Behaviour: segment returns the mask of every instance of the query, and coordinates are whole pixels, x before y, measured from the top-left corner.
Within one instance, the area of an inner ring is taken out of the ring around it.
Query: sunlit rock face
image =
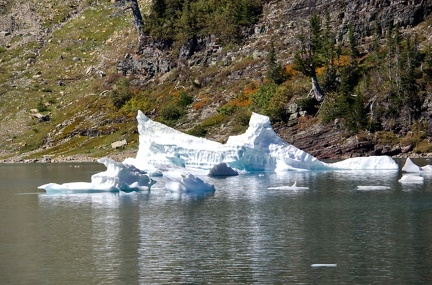
[[[180,132],[160,123],[151,120],[140,111],[137,115],[140,146],[135,159],[126,159],[126,163],[133,164],[141,169],[163,169],[177,167],[184,168],[209,170],[216,165],[224,163],[231,168],[247,172],[263,171],[316,170],[348,169],[381,170],[398,170],[398,165],[389,157],[383,156],[348,159],[334,164],[325,163],[307,153],[284,141],[275,133],[270,123],[269,117],[253,113],[250,120],[249,127],[244,134],[229,137],[226,143],[224,144],[193,136]]]

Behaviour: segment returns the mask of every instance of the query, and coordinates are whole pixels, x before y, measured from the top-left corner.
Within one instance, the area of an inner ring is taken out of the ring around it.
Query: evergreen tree
[[[352,24],[350,24],[348,28],[348,36],[349,48],[350,64],[352,65],[356,65],[356,60],[359,55],[359,53],[357,47],[357,40],[355,36],[354,31]]]
[[[424,53],[423,58],[424,56],[422,69],[423,73],[422,75],[426,83],[426,84],[430,84],[432,81],[432,49],[430,45],[427,45],[423,53]]]
[[[323,48],[325,63],[325,70],[324,81],[323,86],[324,92],[334,92],[337,87],[337,76],[335,64],[335,58],[336,54],[335,47],[335,43],[334,45],[335,40],[334,35],[331,29],[330,14],[326,13],[325,25],[323,41]]]
[[[405,44],[401,53],[401,64],[404,68],[402,69],[400,74],[401,94],[402,98],[403,108],[406,108],[407,112],[409,115],[409,126],[413,121],[413,120],[420,116],[420,101],[419,90],[417,80],[420,76],[417,71],[419,54],[417,44],[416,37],[412,42],[410,37],[406,37]]]
[[[381,32],[381,28],[380,24],[376,21],[375,20],[375,25],[373,38],[373,42],[372,44],[374,61],[375,65],[375,69],[380,81],[382,80],[382,73],[381,69],[382,63],[382,59],[380,47],[380,40],[382,36]]]
[[[277,62],[275,49],[274,44],[272,41],[271,45],[271,49],[268,55],[267,76],[270,80],[278,85],[282,84],[283,82],[287,80],[289,76],[285,69],[280,62]]]

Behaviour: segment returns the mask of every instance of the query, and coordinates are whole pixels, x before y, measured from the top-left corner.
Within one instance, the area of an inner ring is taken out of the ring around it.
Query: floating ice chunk
[[[360,190],[366,191],[383,190],[390,190],[390,187],[388,186],[373,185],[370,185],[366,186],[357,186],[357,189]]]
[[[327,264],[313,264],[310,266],[314,268],[323,267],[333,267],[331,268],[337,267],[337,264],[335,263],[331,263]]]
[[[107,168],[107,170],[93,175],[90,183],[84,182],[76,182],[60,184],[54,183],[47,184],[37,187],[40,189],[44,189],[48,194],[63,193],[67,194],[72,193],[83,193],[106,192],[117,192],[122,191],[127,192],[141,190],[150,190],[151,186],[155,183],[146,173],[146,172],[139,169],[132,165],[124,164],[107,158],[103,158],[98,160],[99,163],[104,164]]]
[[[421,171],[420,167],[413,163],[411,159],[409,158],[407,158],[403,167],[402,166],[402,171],[407,172],[419,172]]]
[[[188,173],[189,174],[183,174],[181,180],[168,179],[165,185],[167,190],[173,192],[180,193],[197,194],[214,193],[215,189],[214,185],[208,183],[197,177],[192,174]]]
[[[426,166],[420,167],[423,172],[432,172],[432,165],[424,165]]]
[[[360,157],[350,158],[336,163],[328,164],[331,168],[335,169],[348,170],[397,170],[400,168],[395,161],[391,157],[387,156],[371,156],[369,157]]]
[[[410,173],[417,172],[432,172],[432,165],[427,165],[423,167],[420,167],[413,163],[411,159],[409,158],[407,158],[403,167],[402,166],[402,171]]]
[[[311,155],[282,140],[274,131],[271,126],[269,117],[253,113],[250,119],[249,127],[244,134],[229,137],[225,144],[220,143],[182,133],[160,123],[151,120],[140,111],[138,111],[139,150],[135,159],[129,158],[125,162],[133,164],[142,169],[166,169],[172,167],[180,167],[190,169],[199,169],[208,170],[219,164],[224,163],[235,170],[252,172],[273,171],[277,172],[293,170],[348,170],[352,169],[361,170],[399,170],[398,166],[394,160],[386,156],[364,158],[354,158],[332,164],[324,163]]]
[[[307,190],[310,188],[308,187],[297,186],[297,182],[293,182],[295,183],[291,186],[287,185],[288,186],[280,186],[272,187],[268,187],[268,189],[273,190]]]
[[[54,183],[50,183],[39,186],[38,189],[45,190],[47,194],[71,194],[88,193],[111,192],[118,192],[118,189],[114,187],[106,185],[95,185],[91,183],[85,182],[73,182],[69,183],[60,184]]]
[[[402,176],[401,179],[397,180],[401,183],[405,183],[406,184],[410,183],[411,184],[422,184],[424,182],[424,178],[422,176],[410,174],[406,174]]]
[[[214,167],[209,170],[208,176],[235,176],[239,175],[239,173],[225,163],[221,163],[214,166]]]

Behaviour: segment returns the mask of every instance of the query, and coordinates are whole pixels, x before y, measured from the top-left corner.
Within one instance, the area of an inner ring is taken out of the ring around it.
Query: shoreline
[[[107,157],[116,161],[121,162],[128,158],[135,158],[138,151],[126,151],[119,153],[112,153],[104,156],[98,157],[87,156],[83,155],[59,156],[52,156],[48,155],[38,158],[25,158],[21,156],[12,156],[14,157],[0,159],[0,164],[14,164],[37,163],[63,163],[72,162],[79,163],[96,162],[103,157]]]
[[[0,164],[15,164],[38,163],[66,163],[70,162],[75,163],[87,163],[98,162],[96,161],[102,158],[105,157],[112,159],[116,161],[121,162],[128,158],[135,158],[138,151],[126,151],[121,153],[114,153],[104,156],[98,157],[94,157],[82,155],[60,156],[46,156],[38,158],[23,158],[22,156],[18,156],[7,158],[0,159]],[[432,153],[404,153],[399,155],[389,156],[395,159],[413,158],[428,159],[432,159]],[[334,160],[342,160],[347,159],[352,157],[341,156],[338,158],[334,158]],[[328,159],[317,158],[320,160],[326,160]]]

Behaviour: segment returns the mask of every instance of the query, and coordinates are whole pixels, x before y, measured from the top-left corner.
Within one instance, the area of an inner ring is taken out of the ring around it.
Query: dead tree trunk
[[[311,76],[312,86],[310,91],[308,95],[310,97],[315,98],[318,102],[322,102],[324,99],[324,95],[321,89],[317,80],[316,76]]]
[[[138,41],[140,42],[142,38],[143,34],[143,27],[144,25],[142,16],[141,12],[139,8],[138,1],[136,0],[130,0],[132,12],[134,17],[135,27],[137,31],[138,37]]]

